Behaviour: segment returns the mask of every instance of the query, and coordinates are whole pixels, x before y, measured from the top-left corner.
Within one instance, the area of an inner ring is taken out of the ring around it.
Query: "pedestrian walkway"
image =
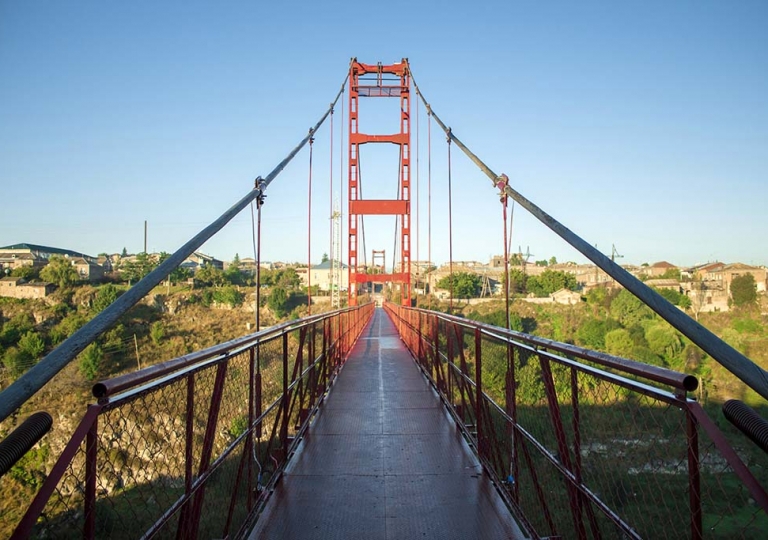
[[[429,538],[466,540],[481,539],[524,538],[502,501],[440,401],[400,340],[393,324],[382,309],[376,309],[374,316],[357,343],[304,439],[289,464],[251,535],[251,539],[316,539],[343,538],[371,540]]]

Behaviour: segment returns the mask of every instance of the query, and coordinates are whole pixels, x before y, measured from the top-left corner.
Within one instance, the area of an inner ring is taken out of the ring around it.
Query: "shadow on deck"
[[[416,538],[469,539],[524,538],[495,489],[438,398],[402,343],[393,324],[383,310],[378,309],[360,338],[316,418],[278,484],[250,538],[255,539],[301,538],[306,539],[344,538],[391,539]]]

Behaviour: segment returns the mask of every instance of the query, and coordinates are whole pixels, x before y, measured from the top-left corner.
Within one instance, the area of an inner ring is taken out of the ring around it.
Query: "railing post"
[[[86,463],[85,486],[84,517],[84,538],[89,539],[95,538],[96,531],[95,526],[96,496],[98,433],[98,415],[94,420],[86,436]]]
[[[507,343],[507,369],[505,377],[505,411],[512,420],[512,424],[507,424],[507,436],[509,437],[511,454],[510,472],[512,476],[513,483],[512,487],[513,499],[515,502],[519,502],[519,465],[518,461],[519,453],[517,434],[516,430],[517,424],[516,387],[514,349],[512,343]]]
[[[282,400],[282,422],[280,430],[280,437],[283,451],[282,458],[284,461],[288,454],[288,426],[289,402],[288,389],[289,385],[288,378],[288,333],[284,332],[282,342],[282,375],[283,379]]]
[[[254,426],[253,428],[255,405],[255,353],[254,349],[259,346],[257,345],[249,349],[249,383],[248,406],[248,433],[246,441],[245,450],[246,455],[250,456],[253,452],[253,436]],[[247,468],[247,497],[246,506],[249,513],[252,507],[253,475],[253,459],[247,459],[248,463]]]
[[[475,338],[475,383],[476,387],[475,392],[475,417],[478,449],[478,453],[481,458],[487,458],[487,452],[483,422],[483,398],[482,375],[482,348],[481,350],[482,337],[480,329],[476,327],[474,330]]]
[[[549,359],[545,355],[538,354],[542,371],[542,377],[545,388],[550,416],[555,433],[558,450],[559,460],[566,470],[573,472],[567,441],[557,397],[556,389]],[[580,509],[578,490],[571,482],[566,480],[566,485],[575,529],[580,540],[586,538],[586,533]]]
[[[228,365],[228,362],[222,362],[217,367],[213,390],[210,403],[208,416],[201,454],[200,465],[198,472],[198,477],[207,471],[210,466],[212,453],[217,432],[218,419],[221,406],[221,400],[223,393]],[[189,537],[198,537],[200,519],[206,490],[203,484],[196,492],[190,517],[191,521],[191,526],[188,532]]]
[[[195,387],[194,374],[187,375],[187,389],[185,417],[185,494],[187,501],[182,508],[177,529],[177,540],[189,537],[187,533],[191,526],[192,504],[193,502],[191,497],[192,491],[193,476],[192,465],[193,459],[194,431],[194,403]]]
[[[703,537],[700,474],[700,462],[697,425],[692,413],[686,408],[686,420],[687,458],[688,464],[689,486],[690,518],[690,526],[691,532],[689,537],[693,540],[701,540]]]

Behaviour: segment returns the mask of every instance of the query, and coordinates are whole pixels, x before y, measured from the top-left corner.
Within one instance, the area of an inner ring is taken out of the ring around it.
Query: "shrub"
[[[161,321],[156,321],[151,325],[150,330],[150,336],[154,344],[159,346],[165,336],[165,327]]]
[[[45,343],[42,337],[34,331],[29,331],[21,337],[18,343],[18,348],[27,354],[36,361],[41,357],[45,348]]]
[[[99,373],[101,366],[103,355],[101,347],[96,343],[92,343],[80,354],[79,367],[80,373],[86,380],[91,381],[95,380]]]

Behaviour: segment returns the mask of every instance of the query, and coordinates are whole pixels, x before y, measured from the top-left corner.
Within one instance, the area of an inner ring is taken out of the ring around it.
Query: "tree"
[[[555,256],[552,256],[549,260],[549,265],[552,266],[557,264],[557,260]]]
[[[732,279],[730,290],[731,290],[731,297],[734,305],[738,307],[754,305],[757,300],[757,290],[754,276],[750,273],[747,274],[736,276]]]
[[[108,284],[99,288],[93,302],[93,311],[98,314],[114,302],[122,293],[114,284]]]
[[[660,277],[660,279],[675,279],[679,281],[681,278],[681,272],[679,268],[668,268]]]
[[[165,336],[165,327],[161,321],[156,321],[151,325],[150,330],[150,336],[154,344],[158,346],[162,343],[162,341]]]
[[[301,280],[295,268],[286,268],[282,270],[278,270],[275,280],[275,284],[289,291],[298,289],[301,283]]]
[[[173,270],[171,271],[168,277],[171,283],[175,284],[185,280],[191,277],[191,271],[187,268],[178,266]],[[169,253],[163,251],[159,255],[157,265],[158,266],[171,256]]]
[[[528,291],[533,293],[537,296],[543,297],[553,293],[563,288],[571,290],[575,290],[579,287],[574,275],[561,271],[547,269],[538,276],[530,276],[527,281],[526,287]]]
[[[55,284],[62,288],[69,287],[78,281],[79,277],[77,272],[68,259],[55,255],[50,258],[49,262],[40,272],[40,277],[44,280]]]
[[[146,253],[142,252],[137,255],[134,261],[126,261],[120,264],[120,272],[123,278],[129,281],[129,283],[134,283],[139,281],[152,271],[160,262],[155,261]]]
[[[654,290],[667,300],[674,305],[680,305],[681,297],[685,296],[678,291],[673,289],[665,288],[658,288],[652,287]]]
[[[510,269],[509,273],[510,293],[523,293],[526,287],[527,276],[522,270],[514,268],[516,269]]]
[[[33,330],[34,328],[34,323],[29,314],[21,312],[15,315],[9,320],[2,325],[2,331],[0,331],[0,344],[8,346],[16,344],[23,335]]]
[[[289,296],[285,289],[276,285],[271,291],[268,300],[268,306],[278,318],[282,318],[287,312],[287,305]]]
[[[99,373],[101,367],[103,356],[103,352],[99,345],[94,342],[89,345],[79,356],[79,369],[81,374],[86,380],[91,381],[95,380]]]
[[[4,352],[3,359],[3,363],[10,372],[13,377],[18,377],[23,374],[26,370],[34,364],[34,361],[29,354],[16,347],[11,347]]]
[[[630,326],[653,316],[653,312],[640,300],[625,289],[622,289],[612,301],[610,307],[610,311],[613,317],[626,327]]]
[[[22,278],[28,281],[39,278],[40,269],[35,267],[31,265],[26,265],[24,266],[18,267],[12,270],[11,277],[15,277]]]
[[[669,326],[662,323],[658,323],[649,327],[646,332],[646,337],[649,349],[655,354],[668,360],[673,358],[683,350],[683,345],[679,335]]]
[[[35,363],[39,360],[42,355],[45,348],[45,344],[43,338],[41,338],[39,334],[33,331],[29,331],[20,338],[18,345],[19,350],[29,355]]]
[[[205,264],[195,273],[195,279],[208,286],[222,286],[226,281],[223,271],[211,265]]]
[[[544,267],[548,266],[549,263],[548,262],[545,258],[544,260],[539,260],[535,261],[535,265],[540,267]]]
[[[479,293],[482,283],[480,276],[467,272],[459,272],[446,276],[437,282],[437,288],[452,290],[454,298],[469,298],[476,297]]]
[[[321,264],[326,262],[330,259],[329,258],[327,253],[323,253],[321,260]]]
[[[128,253],[126,247],[122,248],[121,257],[127,257],[128,255]]]
[[[589,319],[578,328],[575,335],[577,344],[586,348],[597,350],[604,350],[606,346],[605,338],[607,333],[620,328],[620,324],[616,321],[612,319],[601,320],[599,319]]]
[[[244,295],[234,287],[230,286],[216,289],[213,294],[213,300],[218,303],[228,305],[233,308],[242,305],[244,299]]]
[[[608,353],[616,356],[627,357],[631,356],[635,345],[629,332],[624,329],[618,329],[608,332],[605,336],[605,348]]]

